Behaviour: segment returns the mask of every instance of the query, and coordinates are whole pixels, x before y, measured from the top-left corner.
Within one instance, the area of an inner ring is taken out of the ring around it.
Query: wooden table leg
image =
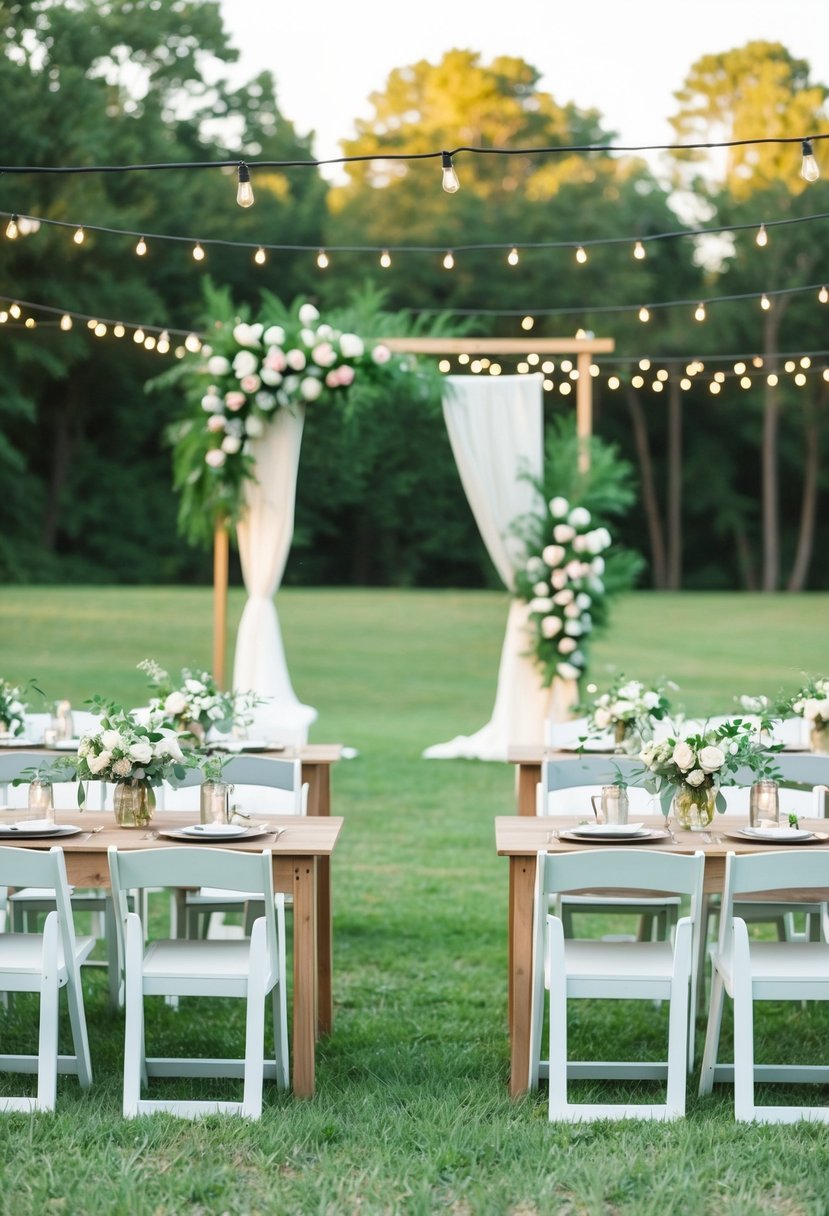
[[[293,940],[294,962],[293,1023],[293,1093],[299,1097],[312,1097],[315,1090],[315,1049],[317,1018],[317,977],[318,971],[316,917],[317,902],[316,879],[316,858],[310,857],[295,861],[293,872]]]
[[[516,1097],[527,1091],[529,1082],[530,1038],[532,992],[533,908],[536,874],[536,857],[512,856],[510,860],[509,905],[509,1026],[510,1054],[510,1095]]]
[[[532,763],[519,763],[516,768],[516,790],[517,812],[519,816],[536,816],[536,787],[541,778],[541,762]]]
[[[333,1000],[333,939],[330,858],[324,857],[318,859],[317,882],[318,1009],[317,1035],[331,1034],[333,1028],[334,1013]],[[331,807],[330,788],[330,765],[305,762],[303,766],[302,779],[308,782],[308,816],[329,816]]]

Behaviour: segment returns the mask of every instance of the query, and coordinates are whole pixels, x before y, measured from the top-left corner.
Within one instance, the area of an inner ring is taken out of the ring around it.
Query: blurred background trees
[[[11,318],[0,329],[0,471],[5,489],[0,574],[6,581],[179,582],[210,578],[209,558],[177,537],[166,430],[178,411],[175,391],[145,393],[166,358],[125,337],[95,338],[82,322],[63,333],[56,323],[61,312],[188,330],[209,328],[201,294],[204,273],[254,306],[261,288],[337,308],[357,289],[373,284],[407,329],[439,323],[478,334],[563,336],[582,328],[616,340],[616,353],[595,378],[595,430],[636,466],[638,500],[618,529],[625,544],[646,557],[644,584],[666,588],[826,588],[829,569],[820,530],[827,496],[827,382],[813,373],[797,388],[778,355],[825,351],[826,316],[816,292],[774,295],[829,279],[820,220],[769,227],[766,246],[755,243],[760,224],[829,212],[828,176],[807,186],[799,176],[799,144],[748,145],[729,153],[672,153],[658,175],[641,157],[603,152],[455,157],[461,191],[445,195],[436,160],[392,161],[382,155],[459,147],[562,147],[613,143],[612,117],[557,102],[528,62],[455,49],[436,62],[400,65],[342,148],[345,156],[368,156],[330,183],[313,167],[252,171],[257,205],[236,208],[234,170],[2,175],[0,210],[65,222],[0,244],[4,298],[51,305],[58,313],[29,330]],[[311,141],[279,113],[278,84],[268,73],[232,89],[223,74],[235,57],[214,3],[1,4],[0,94],[7,114],[4,163],[39,166],[312,159]],[[493,576],[458,480],[439,408],[414,400],[375,403],[356,420],[309,408],[300,468],[295,539],[286,582],[487,587]],[[674,125],[679,143],[799,136],[825,129],[827,89],[779,44],[754,43],[703,57],[678,87]],[[712,362],[691,389],[679,388],[688,360],[750,352],[763,360],[742,388],[731,363]],[[693,304],[637,316],[640,304],[742,295],[752,299],[708,305],[705,324],[695,321]],[[573,413],[558,367],[544,406],[549,420]],[[644,239],[687,227],[733,227],[721,238]],[[249,242],[249,249],[210,244],[203,264],[192,258],[193,239]],[[316,251],[334,246],[372,247],[377,251],[331,252],[327,271],[316,267]],[[710,393],[707,376],[719,367],[730,374],[721,394]],[[263,266],[252,261],[258,243],[304,247],[270,251]],[[148,253],[136,257],[134,239],[100,229],[145,233]],[[377,250],[417,246],[381,266]],[[574,258],[579,243],[615,239],[589,248],[586,264]],[[519,264],[486,245],[516,246]],[[662,391],[652,389],[659,366],[671,369]],[[646,258],[631,256],[635,238],[645,241]],[[86,239],[76,246],[71,235],[82,222]],[[630,382],[648,359],[641,388]]]

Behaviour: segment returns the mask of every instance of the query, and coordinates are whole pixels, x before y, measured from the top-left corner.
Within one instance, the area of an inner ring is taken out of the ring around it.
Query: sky
[[[702,55],[730,50],[752,40],[780,41],[796,56],[810,61],[813,79],[829,85],[829,0],[584,0],[580,3],[546,0],[418,0],[411,4],[382,0],[323,0],[314,4],[303,0],[220,0],[224,23],[241,55],[233,77],[237,84],[268,68],[275,76],[280,109],[301,134],[316,131],[315,154],[320,160],[342,155],[338,142],[353,135],[354,119],[369,115],[368,94],[382,89],[391,70],[425,59],[436,63],[445,51],[456,47],[480,52],[485,63],[500,54],[522,57],[542,74],[540,84],[560,105],[572,101],[581,107],[598,109],[621,145],[667,144],[673,141],[668,119],[678,108],[672,94],[681,86],[691,65]]]

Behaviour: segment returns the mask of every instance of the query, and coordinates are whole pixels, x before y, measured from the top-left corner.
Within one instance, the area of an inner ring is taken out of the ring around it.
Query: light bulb
[[[721,389],[721,385],[715,381],[711,381],[709,385],[709,390],[712,395],[716,395],[720,393]]]
[[[523,330],[528,331],[532,329],[534,324],[534,319],[530,316],[525,316],[522,320],[521,325]]]
[[[700,302],[697,307],[694,314],[696,320],[700,322],[704,321],[706,318],[706,311],[704,303]]]
[[[7,238],[13,240],[17,238],[19,231],[17,221],[17,216],[13,215],[9,220],[5,230],[5,234]]]
[[[444,191],[451,194],[457,192],[461,186],[456,172],[454,168],[451,155],[446,151],[442,151],[442,187]]]
[[[98,322],[95,327],[93,333],[98,337],[102,337],[106,335],[107,331],[107,326],[102,322]]]
[[[584,248],[581,245],[577,250],[575,255],[576,261],[580,264],[584,264],[588,261],[588,256]]]
[[[21,315],[21,309],[19,305],[14,301],[10,306],[8,311],[11,317],[15,319],[19,319]]]
[[[74,241],[77,245],[81,245],[84,241],[85,235],[84,231],[82,227],[78,227],[75,232],[73,236]]]
[[[145,336],[143,329],[137,328],[133,335],[133,341],[137,344],[143,344]]]
[[[381,254],[379,261],[382,268],[389,268],[391,265],[391,258],[388,250],[384,250]]]
[[[317,266],[321,269],[326,269],[329,265],[329,258],[324,250],[320,250],[317,257],[316,262]]]
[[[742,376],[740,380],[740,386],[746,390],[750,388],[752,383],[750,377],[746,376]]]
[[[154,349],[156,345],[156,339],[154,335],[147,335],[144,341],[144,345],[145,349],[150,350]]]
[[[755,240],[758,247],[765,247],[768,243],[768,235],[765,226],[761,225],[757,233]]]
[[[244,208],[248,208],[254,204],[254,195],[250,178],[249,168],[244,162],[240,162],[237,171],[237,177],[238,183],[237,187],[236,200],[237,204]]]
[[[119,322],[114,325],[113,330],[113,334],[116,338],[120,338],[124,337],[126,331],[124,324]]]
[[[818,180],[820,173],[819,166],[813,153],[813,147],[811,139],[806,139],[802,141],[802,161],[800,171],[800,176],[810,183]]]
[[[260,246],[257,250],[254,255],[254,261],[257,265],[261,265],[265,264],[266,260],[266,254],[264,249]]]
[[[772,387],[777,386],[779,379],[776,373],[770,373],[767,377],[767,384]]]
[[[829,290],[824,284],[821,288],[818,294],[819,302],[824,304],[829,302]]]
[[[30,329],[34,329],[37,324],[35,317],[30,316],[25,319],[24,324],[25,328]]]
[[[163,354],[168,352],[170,348],[169,332],[165,330],[160,335],[158,339],[156,348],[158,352]]]
[[[646,257],[646,251],[644,246],[641,241],[637,240],[634,246],[633,253],[633,257],[638,260],[644,260]]]
[[[767,295],[763,294],[760,301],[760,305],[763,310],[770,310],[771,306],[771,301]]]
[[[645,323],[649,321],[650,317],[650,313],[647,307],[642,306],[639,311],[638,315],[641,322]]]
[[[194,353],[198,352],[201,347],[201,342],[197,335],[191,332],[185,339],[184,345],[187,351]]]
[[[72,329],[73,325],[72,317],[68,314],[64,314],[60,320],[60,329],[63,331],[68,331]]]
[[[8,321],[9,314],[6,310],[2,309],[0,312],[0,324],[4,324]]]
[[[137,243],[135,249],[136,256],[143,257],[147,252],[147,244],[142,235]]]
[[[443,259],[443,267],[448,270],[451,270],[455,264],[453,255],[451,251],[447,251]]]
[[[197,242],[193,250],[193,258],[197,261],[201,261],[205,259],[205,252],[199,242]]]
[[[507,261],[510,266],[516,266],[519,262],[519,256],[518,252],[516,248],[512,248],[507,257]]]

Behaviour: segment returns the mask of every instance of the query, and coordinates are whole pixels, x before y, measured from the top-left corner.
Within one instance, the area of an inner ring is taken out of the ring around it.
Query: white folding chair
[[[4,1071],[37,1073],[37,1094],[35,1098],[22,1096],[0,1098],[0,1111],[47,1111],[55,1108],[57,1072],[76,1074],[82,1087],[91,1086],[92,1072],[79,968],[94,946],[94,938],[75,936],[63,851],[57,847],[46,851],[16,847],[0,847],[0,884],[25,883],[52,890],[53,908],[47,916],[42,933],[0,933],[0,989],[4,992],[36,992],[40,994],[39,1042],[37,1055],[0,1055],[0,1066]],[[58,1055],[59,990],[66,988],[74,1051],[73,1055]]]
[[[94,936],[105,941],[107,955],[105,960],[87,959],[86,966],[107,968],[110,1004],[116,1007],[120,1002],[118,980],[114,914],[110,892],[102,889],[77,890],[70,887],[70,894],[74,911],[91,913]],[[11,928],[27,932],[35,926],[37,917],[46,916],[55,906],[52,890],[18,885],[8,899],[8,919]],[[17,752],[0,756],[0,793],[7,802],[11,796],[10,787],[14,779],[19,778],[28,770],[37,770],[43,762],[42,752]],[[54,783],[57,816],[62,809],[77,809],[77,794],[73,776],[69,774]],[[94,783],[99,786],[96,799],[104,809],[106,788],[103,783]]]
[[[233,804],[247,818],[256,817],[264,821],[276,815],[302,815],[307,813],[308,786],[301,781],[301,761],[297,759],[280,759],[258,756],[236,756],[229,760],[223,771],[222,780],[234,785]],[[204,887],[197,891],[183,892],[177,908],[177,921],[180,931],[184,929],[189,937],[209,935],[212,915],[246,911],[246,931],[254,917],[262,914],[259,901],[251,902],[245,893]],[[200,770],[193,770],[184,780],[191,785],[204,778]],[[168,809],[171,795],[167,793],[165,805]]]
[[[829,889],[829,855],[817,848],[804,848],[758,854],[728,854],[719,941],[712,953],[713,980],[700,1083],[700,1095],[710,1094],[714,1082],[733,1080],[736,1120],[770,1123],[788,1123],[804,1120],[829,1122],[829,1106],[758,1106],[755,1101],[755,1081],[829,1084],[829,1067],[825,1064],[755,1064],[754,1051],[754,1002],[765,1001],[829,1000],[829,944],[822,942],[759,941],[750,939],[744,918],[733,915],[736,901],[750,892],[811,891]],[[719,1041],[725,993],[732,997],[734,1008],[734,1064],[718,1064]],[[786,1042],[778,1036],[777,1043],[783,1048]],[[790,1023],[792,1035],[796,1035],[795,1023]]]
[[[534,1089],[545,1072],[549,1083],[549,1118],[563,1121],[639,1118],[665,1120],[684,1116],[690,1019],[689,1003],[694,934],[698,932],[705,855],[686,856],[626,847],[573,853],[539,854],[534,912],[533,986],[529,1086]],[[678,921],[673,941],[565,940],[561,918],[548,913],[550,898],[568,890],[625,887],[673,892],[690,899],[690,913]],[[579,997],[670,1001],[667,1060],[652,1062],[630,1061],[568,1061],[568,1001]],[[583,1078],[615,1080],[646,1079],[667,1081],[665,1103],[572,1103],[568,1098],[568,1080]],[[545,992],[549,991],[549,1060],[541,1061]]]
[[[625,775],[635,770],[635,763],[625,757],[583,756],[564,759],[549,759],[542,762],[541,779],[536,792],[536,813],[540,816],[581,816],[592,820],[591,796],[600,794],[602,784],[614,784],[618,779],[618,771]],[[678,917],[679,900],[675,897],[654,897],[636,894],[612,898],[599,893],[562,897],[555,905],[562,920],[566,938],[576,937],[574,915],[623,915],[636,917],[638,921],[636,939],[645,940],[655,937],[663,940],[674,930]],[[660,814],[659,801],[641,787],[628,787],[630,816]]]
[[[116,900],[119,950],[124,961],[126,1022],[125,1029],[123,1114],[128,1118],[159,1111],[190,1118],[216,1113],[232,1113],[255,1119],[261,1117],[263,1078],[275,1079],[280,1090],[288,1087],[288,1056],[285,961],[284,899],[273,891],[271,852],[248,854],[205,846],[120,852],[111,846],[109,858],[113,895]],[[151,887],[197,887],[204,883],[223,884],[262,900],[263,914],[253,926],[250,938],[241,941],[170,939],[145,943],[140,917],[128,910],[126,891]],[[145,1044],[144,997],[157,995],[165,997],[231,997],[247,1001],[245,1058],[147,1058]],[[142,1100],[140,1086],[153,1076],[243,1077],[243,1101]],[[272,999],[275,1062],[264,1063],[264,1004],[269,993]]]

